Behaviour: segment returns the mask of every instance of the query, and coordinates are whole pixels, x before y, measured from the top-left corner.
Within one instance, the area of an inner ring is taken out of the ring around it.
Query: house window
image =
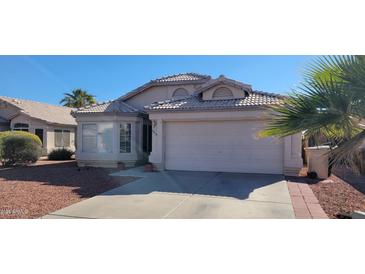
[[[29,124],[23,123],[15,123],[13,127],[13,130],[16,131],[24,131],[29,132]]]
[[[179,99],[177,98],[182,98],[188,96],[189,94],[187,90],[183,88],[179,88],[175,90],[172,96],[174,98]]]
[[[70,130],[56,129],[54,130],[55,136],[55,147],[70,147]]]
[[[217,89],[214,92],[212,97],[215,99],[222,99],[229,98],[233,98],[233,95],[232,91],[225,87],[221,87]]]
[[[99,123],[98,126],[98,135],[97,142],[98,152],[107,153],[111,153],[113,150],[113,124],[111,123]]]
[[[123,153],[130,153],[131,151],[131,124],[129,123],[125,123],[120,125],[120,152]]]
[[[83,124],[82,127],[82,151],[85,152],[96,152],[97,150],[97,125],[95,124]]]

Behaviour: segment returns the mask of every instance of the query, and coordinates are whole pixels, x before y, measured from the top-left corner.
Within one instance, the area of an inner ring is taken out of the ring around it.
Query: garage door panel
[[[282,144],[281,140],[270,138],[261,139],[257,138],[257,132],[263,128],[263,124],[258,122],[232,121],[222,121],[220,122],[170,122],[166,123],[166,134],[165,163],[166,169],[177,170],[213,171],[232,172],[273,173],[282,173]]]

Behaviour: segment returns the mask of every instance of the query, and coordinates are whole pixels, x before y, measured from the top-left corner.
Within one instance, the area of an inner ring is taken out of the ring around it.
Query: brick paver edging
[[[299,183],[287,181],[287,183],[292,202],[294,213],[296,218],[305,219],[327,219],[328,217],[320,205],[317,199],[308,184],[304,183]]]

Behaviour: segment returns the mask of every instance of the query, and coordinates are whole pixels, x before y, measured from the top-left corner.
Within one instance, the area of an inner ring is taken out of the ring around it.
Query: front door
[[[35,135],[37,135],[40,139],[42,143],[42,147],[43,145],[43,129],[35,129]]]

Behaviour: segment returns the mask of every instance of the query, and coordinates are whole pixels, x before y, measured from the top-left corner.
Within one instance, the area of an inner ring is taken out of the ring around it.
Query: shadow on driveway
[[[282,181],[284,177],[280,175],[260,174],[247,174],[233,173],[211,172],[177,171],[166,171],[160,172],[144,173],[138,169],[133,170],[123,171],[111,175],[114,176],[131,176],[142,177],[137,181],[109,191],[102,195],[125,195],[148,194],[156,192],[165,193],[191,194],[213,196],[228,197],[243,200],[249,198],[251,193]]]

